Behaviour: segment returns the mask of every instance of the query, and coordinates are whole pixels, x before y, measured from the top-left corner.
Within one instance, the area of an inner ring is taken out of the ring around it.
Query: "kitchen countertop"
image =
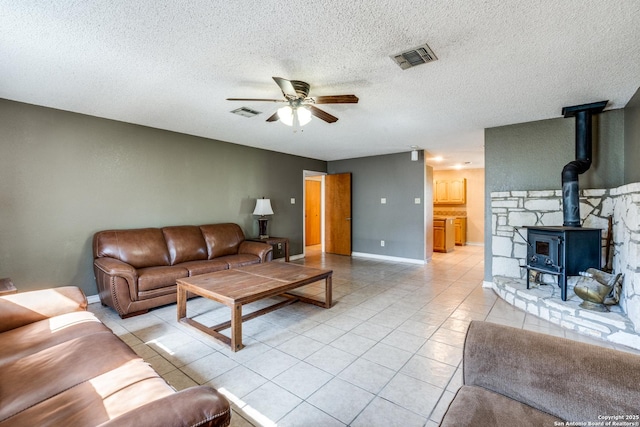
[[[466,211],[435,211],[434,209],[434,219],[453,218],[467,218],[467,214]]]

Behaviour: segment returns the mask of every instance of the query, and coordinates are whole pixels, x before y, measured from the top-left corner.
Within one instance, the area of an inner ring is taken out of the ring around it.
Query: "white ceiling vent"
[[[231,111],[231,113],[237,114],[249,118],[259,114],[261,114],[261,112],[245,107],[241,107]]]
[[[429,46],[426,43],[411,50],[393,55],[390,57],[404,70],[419,65],[435,61],[437,58]]]

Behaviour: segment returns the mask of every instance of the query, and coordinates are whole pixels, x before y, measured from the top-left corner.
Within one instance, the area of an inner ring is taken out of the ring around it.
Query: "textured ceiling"
[[[332,160],[409,151],[412,144],[447,159],[444,163],[472,161],[472,167],[483,167],[483,128],[558,117],[563,106],[609,99],[608,109],[623,108],[640,85],[640,2],[636,0],[434,1],[375,0],[346,2],[342,0],[228,1],[197,0],[174,2],[151,0],[66,1],[0,0],[0,97],[40,105],[319,159]],[[361,103],[321,106],[340,120],[330,125],[315,118],[298,133],[278,122],[265,122],[279,104],[225,101],[226,97],[282,97],[271,76],[307,81],[312,85],[310,95],[356,94]],[[439,60],[403,71],[388,56],[428,42]],[[251,119],[229,113],[241,105],[263,112]]]

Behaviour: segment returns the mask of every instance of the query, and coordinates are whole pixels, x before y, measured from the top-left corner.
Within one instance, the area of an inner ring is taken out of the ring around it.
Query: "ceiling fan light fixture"
[[[307,124],[311,121],[311,113],[308,109],[304,107],[301,107],[297,109],[297,113],[300,126],[303,126]]]
[[[339,119],[314,105],[315,104],[355,104],[359,101],[358,97],[352,94],[336,95],[329,95],[313,97],[308,97],[309,91],[311,86],[305,82],[297,80],[289,80],[279,77],[273,77],[273,79],[280,88],[284,98],[283,100],[277,99],[251,98],[227,98],[227,100],[234,101],[243,101],[284,102],[288,105],[279,109],[267,118],[265,122],[271,122],[280,121],[286,125],[294,128],[294,134],[301,127],[309,123],[313,115],[327,123],[335,123]],[[242,113],[247,113],[243,109]]]
[[[294,112],[292,108],[289,106],[285,106],[278,109],[278,116],[281,122],[288,126],[293,126],[293,116]]]
[[[296,119],[299,126],[303,126],[307,124],[311,121],[311,114],[309,110],[303,107],[299,108],[293,108],[290,106],[284,106],[278,110],[278,116],[281,122],[288,126],[294,126]]]

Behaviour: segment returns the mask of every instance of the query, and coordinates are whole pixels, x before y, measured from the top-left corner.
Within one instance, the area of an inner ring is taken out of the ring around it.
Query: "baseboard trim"
[[[482,288],[493,289],[493,282],[491,281],[483,281],[482,286]]]
[[[388,256],[384,255],[365,253],[356,252],[352,252],[350,256],[357,257],[373,259],[388,261],[409,263],[414,264],[423,265],[427,264],[425,260],[421,260],[408,258]]]

